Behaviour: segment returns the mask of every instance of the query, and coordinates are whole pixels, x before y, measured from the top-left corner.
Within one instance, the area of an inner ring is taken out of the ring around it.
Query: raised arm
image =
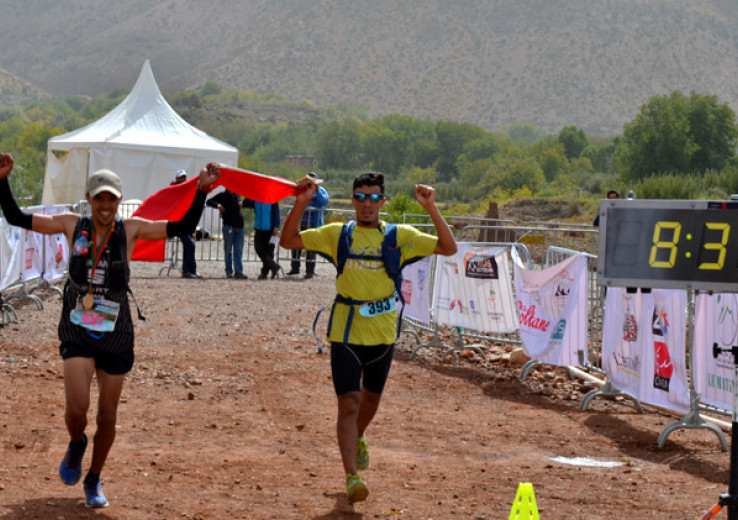
[[[63,233],[70,242],[79,216],[71,213],[64,213],[52,215],[31,214],[23,211],[19,208],[12,194],[8,179],[14,165],[14,161],[11,154],[0,154],[0,206],[7,221],[10,225],[44,234],[52,234]]]
[[[319,184],[317,180],[307,176],[296,182],[298,191],[293,208],[292,208],[285,221],[280,238],[280,247],[287,249],[304,249],[300,233],[300,222],[303,214],[309,204],[313,194],[317,191]]]
[[[450,228],[443,218],[435,203],[435,191],[432,187],[424,185],[416,185],[414,191],[416,199],[430,215],[437,232],[438,240],[434,253],[448,256],[457,253],[457,246]]]
[[[141,239],[153,241],[190,234],[194,232],[200,219],[205,202],[206,196],[220,176],[220,171],[218,163],[208,163],[200,172],[197,190],[193,202],[185,215],[178,221],[159,220],[153,221],[135,217],[126,219],[125,224],[128,235],[129,251],[132,251],[134,243]]]

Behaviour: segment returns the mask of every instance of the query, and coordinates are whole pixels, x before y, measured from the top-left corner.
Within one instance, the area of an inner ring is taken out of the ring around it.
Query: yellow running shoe
[[[369,452],[369,446],[367,441],[365,435],[358,439],[357,450],[357,457],[356,459],[357,469],[362,470],[366,470],[369,466],[370,459]]]
[[[365,500],[369,493],[368,487],[359,475],[347,474],[346,483],[348,503],[353,504]]]

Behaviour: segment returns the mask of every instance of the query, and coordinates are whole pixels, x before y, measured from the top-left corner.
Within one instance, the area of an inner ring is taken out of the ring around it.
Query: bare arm
[[[60,214],[50,215],[32,214],[32,230],[42,234],[52,234],[63,233],[66,237],[69,244],[71,247],[74,230],[80,218],[78,214],[66,212]]]
[[[424,208],[429,214],[436,229],[438,240],[434,253],[448,256],[457,253],[457,246],[450,228],[443,218],[435,203],[435,191],[432,187],[424,185],[416,185],[414,191],[416,199]]]
[[[280,247],[287,249],[305,249],[300,234],[300,223],[302,216],[310,201],[314,193],[317,191],[319,182],[310,177],[306,176],[296,182],[298,190],[303,190],[298,193],[293,207],[287,217],[284,224],[280,240]]]

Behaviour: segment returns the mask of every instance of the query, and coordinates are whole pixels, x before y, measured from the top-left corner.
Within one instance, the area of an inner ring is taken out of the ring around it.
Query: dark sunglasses
[[[358,202],[364,202],[368,198],[371,202],[376,203],[381,202],[384,198],[383,194],[377,193],[373,193],[369,194],[357,192],[352,194],[352,198]]]

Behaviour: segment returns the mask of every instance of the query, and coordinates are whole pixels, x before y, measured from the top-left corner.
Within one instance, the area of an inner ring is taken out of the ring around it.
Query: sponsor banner
[[[431,280],[433,260],[433,256],[428,256],[405,267],[402,272],[403,278],[401,290],[405,301],[405,306],[403,315],[426,324],[430,324],[431,318],[430,310],[431,304]]]
[[[587,319],[586,290],[587,286],[587,261],[585,256],[580,254],[570,257],[562,262],[542,271],[527,270],[514,248],[512,252],[517,300],[517,312],[523,349],[528,356],[541,362],[558,366],[573,366],[581,364],[586,357],[588,324]]]
[[[44,257],[45,267],[43,273],[44,280],[52,281],[63,276],[67,271],[69,246],[64,234],[60,233],[55,235],[44,235],[45,245],[45,252]],[[50,206],[45,208],[45,213],[50,215],[64,212],[67,208],[60,206]]]
[[[642,309],[643,303],[643,296],[640,292],[634,293],[627,293],[625,288],[619,287],[607,287],[603,327],[602,350],[602,367],[608,376],[613,387],[635,398],[640,400],[640,383],[644,370],[644,353],[646,348],[647,336],[644,332],[650,325],[650,316],[644,321],[645,314]]]
[[[514,333],[518,327],[515,312],[507,249],[502,247],[476,246],[463,242],[458,244],[458,252],[453,256],[437,256],[436,264],[432,311],[438,324],[455,326],[476,331],[491,333]]]
[[[641,381],[642,401],[676,411],[686,413],[690,410],[689,390],[687,374],[686,351],[686,290],[675,290],[653,289],[652,294],[652,306],[648,309],[644,309],[646,319],[650,315],[650,325],[647,329],[651,336],[645,352],[644,358],[648,372],[647,377],[643,377]]]
[[[738,346],[738,295],[730,293],[709,294],[701,292],[696,296],[695,311],[695,330],[693,350],[695,389],[704,403],[733,412],[734,372],[735,359],[731,351],[720,351],[716,357],[712,347],[715,343],[722,349]]]
[[[62,233],[54,235],[45,235],[8,225],[6,219],[0,219],[0,290],[22,282],[26,282],[40,278],[50,281],[64,276],[67,268],[68,254],[68,246],[66,238]],[[57,214],[67,210],[65,206],[36,206],[23,210],[29,213]]]
[[[23,282],[36,279],[41,277],[44,267],[44,246],[45,238],[42,234],[23,229],[21,230],[22,244],[22,250],[23,258],[21,267],[22,273],[21,278]],[[34,207],[26,208],[25,211],[32,214],[37,213],[44,214],[44,207],[40,206]]]
[[[610,286],[607,291],[603,331],[603,367],[614,387],[643,402],[676,411],[686,413],[690,407],[686,360],[686,291],[678,290],[653,289],[650,293],[644,293],[639,290],[630,294],[623,288]]]
[[[21,242],[21,233],[22,229],[8,225],[5,219],[0,219],[0,291],[19,282],[21,278],[21,267],[23,259],[22,252],[22,248],[18,246]]]

